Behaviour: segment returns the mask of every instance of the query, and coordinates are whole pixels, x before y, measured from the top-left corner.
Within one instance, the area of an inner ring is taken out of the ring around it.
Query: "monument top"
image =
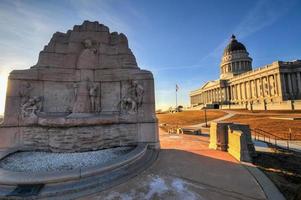
[[[110,33],[109,28],[106,26],[97,22],[84,21],[82,25],[75,25],[72,30],[69,30],[65,33],[58,32],[54,33],[50,41],[40,53],[38,62],[34,67],[60,68],[87,69],[133,68],[138,68],[135,57],[130,49],[129,49],[127,37],[122,33],[114,32]]]

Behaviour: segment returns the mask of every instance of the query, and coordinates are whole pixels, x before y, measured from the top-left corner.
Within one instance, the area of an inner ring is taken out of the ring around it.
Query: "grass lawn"
[[[282,112],[278,115],[266,115],[266,113],[259,113],[261,114],[254,115],[242,114],[238,114],[230,118],[223,121],[231,122],[247,124],[249,124],[252,130],[253,129],[258,128],[278,136],[282,138],[288,138],[289,128],[291,128],[292,134],[292,139],[294,139],[301,140],[301,120],[289,120],[275,119],[271,119],[271,117],[283,117]],[[293,114],[291,115],[285,115],[285,117],[291,116],[291,117],[296,115],[297,114]]]
[[[157,114],[157,117],[159,121],[159,124],[167,124],[171,126],[179,126],[192,125],[201,123],[205,122],[204,113],[204,111],[203,110],[200,110],[196,111],[188,111],[173,113]],[[224,116],[226,113],[222,111],[218,110],[207,110],[207,117],[208,121],[211,120]]]

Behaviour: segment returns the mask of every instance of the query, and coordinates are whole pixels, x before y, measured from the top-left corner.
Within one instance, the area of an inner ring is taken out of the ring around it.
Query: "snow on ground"
[[[99,199],[110,200],[149,200],[156,199],[179,200],[204,200],[204,198],[197,193],[193,191],[193,184],[187,182],[182,179],[168,176],[149,175],[146,180],[139,182],[139,188],[132,189],[128,192],[123,193],[115,191],[111,191],[105,194],[105,198],[101,197]],[[201,187],[197,187],[197,190],[205,190],[205,188]]]
[[[95,151],[84,152],[74,153],[56,153],[36,151],[22,152],[17,152],[6,157],[0,161],[0,168],[13,171],[22,172],[42,172],[59,171],[70,170],[78,168],[91,167],[91,166],[100,165],[115,159],[118,157],[127,153],[133,149],[132,147],[117,147],[119,148],[114,148]]]

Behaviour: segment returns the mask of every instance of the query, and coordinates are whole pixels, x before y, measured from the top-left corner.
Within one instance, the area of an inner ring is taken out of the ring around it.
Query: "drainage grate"
[[[22,197],[37,196],[40,192],[41,190],[44,186],[44,184],[35,184],[31,185],[17,185],[17,187],[9,194],[6,196],[13,196]]]

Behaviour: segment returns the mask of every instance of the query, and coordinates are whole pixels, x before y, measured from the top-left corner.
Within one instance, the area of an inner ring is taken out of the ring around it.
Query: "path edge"
[[[257,166],[250,163],[244,162],[240,162],[240,163],[244,168],[248,170],[251,175],[252,175],[263,191],[267,199],[268,200],[286,200],[286,199],[273,182],[269,179],[265,173],[260,170]]]

